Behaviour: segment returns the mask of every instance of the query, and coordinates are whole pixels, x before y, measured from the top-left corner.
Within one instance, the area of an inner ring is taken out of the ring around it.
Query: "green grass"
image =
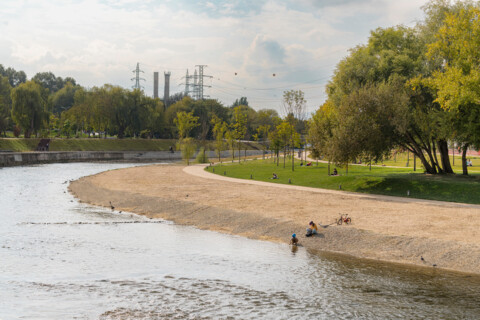
[[[407,155],[407,153],[401,153],[394,157],[393,156],[389,159],[379,164],[379,165],[383,164],[387,166],[406,167],[413,169],[414,163],[412,154]],[[476,156],[467,156],[467,160],[468,159],[472,160],[472,167],[468,167],[469,173],[480,173],[480,157]],[[461,155],[457,155],[456,152],[454,161],[453,156],[450,156],[450,162],[455,173],[462,173]],[[423,171],[423,167],[418,157],[416,161],[417,170]]]
[[[136,139],[75,139],[52,139],[50,143],[50,151],[157,151],[168,150],[170,146],[175,146],[176,140]],[[8,139],[0,139],[0,150],[18,151],[21,152],[35,150],[40,140],[36,138],[26,139],[6,138]]]
[[[341,185],[341,190],[365,193],[407,197],[407,191],[410,191],[410,197],[415,198],[475,204],[480,204],[480,175],[476,174],[466,177],[459,175],[428,175],[418,172],[413,172],[413,168],[400,168],[372,167],[371,172],[367,166],[350,165],[348,169],[348,175],[346,175],[345,168],[337,168],[340,176],[328,176],[328,164],[318,163],[318,167],[314,161],[312,167],[299,167],[300,161],[296,160],[295,172],[291,171],[291,162],[288,161],[284,170],[282,159],[279,166],[274,165],[272,159],[266,160],[256,160],[238,163],[225,163],[214,166],[216,174],[223,175],[226,171],[226,176],[235,178],[250,179],[251,175],[253,179],[275,183],[288,184],[290,179],[293,185],[339,190]],[[279,176],[278,180],[271,180],[274,171]],[[212,168],[207,168],[210,172],[212,172]],[[333,164],[330,171],[333,171]]]
[[[173,139],[121,139],[111,138],[107,139],[99,138],[78,138],[60,139],[51,139],[50,146],[50,151],[162,151],[169,150],[170,146],[176,147],[177,140]],[[0,150],[5,150],[17,152],[26,152],[35,150],[40,140],[39,138],[32,138],[28,139],[20,138],[0,138]],[[243,144],[242,153],[245,146],[248,150],[253,149],[259,149],[260,147],[257,143],[253,142]],[[207,150],[214,150],[214,143],[210,141],[207,145]]]

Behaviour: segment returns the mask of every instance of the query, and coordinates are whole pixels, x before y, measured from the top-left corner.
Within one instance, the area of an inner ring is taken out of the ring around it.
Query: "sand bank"
[[[283,242],[288,242],[293,231],[299,235],[301,244],[307,248],[324,251],[345,253],[357,257],[422,266],[441,268],[463,272],[480,274],[480,206],[357,194],[333,191],[226,178],[204,172],[201,166],[156,165],[108,171],[72,182],[69,189],[81,201],[100,206],[109,206],[110,200],[118,210],[129,211],[155,218],[171,220],[179,224],[193,225],[199,228],[241,235],[251,238]],[[354,222],[348,226],[333,225],[320,229],[321,234],[312,238],[303,237],[307,223],[312,220],[323,225],[331,224],[341,213],[348,213]]]

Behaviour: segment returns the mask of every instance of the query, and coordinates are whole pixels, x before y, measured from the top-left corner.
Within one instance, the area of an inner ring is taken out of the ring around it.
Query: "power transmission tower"
[[[193,88],[193,97],[196,101],[197,100],[199,95],[198,94],[198,83],[197,85],[198,77],[197,70],[195,70],[194,72],[193,81],[194,79]]]
[[[198,67],[198,71],[196,68],[193,75],[189,75],[188,68],[185,77],[184,76],[185,81],[184,85],[185,85],[185,96],[191,95],[194,100],[202,100],[208,96],[204,94],[204,88],[208,88],[212,87],[204,84],[204,78],[214,78],[208,75],[204,75],[204,68],[207,65],[195,65]]]
[[[145,79],[140,77],[140,72],[144,73],[144,71],[140,70],[139,64],[137,61],[136,69],[131,72],[135,73],[135,77],[130,79],[133,80],[131,81],[135,80],[135,85],[131,88],[136,89],[140,89],[140,90],[144,87],[140,85],[140,80],[146,81]]]
[[[210,96],[204,95],[204,87],[210,88],[211,86],[204,85],[204,78],[212,78],[212,76],[206,75],[204,75],[204,67],[207,67],[207,65],[196,65],[197,68],[198,66],[199,71],[198,75],[197,90],[197,99],[203,100],[205,97],[209,97]]]
[[[188,96],[190,92],[190,80],[191,76],[189,76],[188,70],[187,68],[185,79],[185,96]]]

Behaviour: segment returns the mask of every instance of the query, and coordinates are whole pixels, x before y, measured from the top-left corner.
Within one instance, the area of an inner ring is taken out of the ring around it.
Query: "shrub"
[[[206,156],[205,149],[204,147],[201,147],[197,155],[196,160],[197,163],[208,163],[209,161],[208,157]]]

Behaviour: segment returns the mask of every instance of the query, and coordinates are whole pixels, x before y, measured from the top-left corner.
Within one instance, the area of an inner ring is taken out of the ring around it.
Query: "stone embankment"
[[[47,151],[45,152],[0,152],[0,167],[16,166],[27,165],[64,162],[86,162],[109,161],[144,162],[173,161],[177,161],[182,159],[180,151],[172,152],[166,151],[82,151],[60,152]],[[247,150],[246,156],[261,155],[263,151],[255,150]],[[213,151],[209,151],[206,155],[210,158],[217,157]],[[229,152],[222,152],[222,157],[229,157]]]

